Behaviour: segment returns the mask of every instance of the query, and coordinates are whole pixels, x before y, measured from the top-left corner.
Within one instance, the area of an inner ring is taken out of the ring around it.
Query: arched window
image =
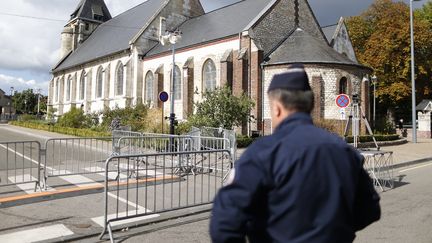
[[[71,88],[72,78],[70,75],[67,80],[66,89],[66,101],[70,101],[71,97]]]
[[[152,72],[150,71],[148,71],[145,78],[145,99],[147,103],[150,103],[154,101],[154,76]]]
[[[60,91],[60,87],[59,89],[60,83],[59,79],[57,79],[56,82],[55,95],[55,99],[57,103],[59,101]]]
[[[346,77],[342,77],[339,82],[339,94],[347,94],[347,87],[348,87],[347,83],[347,79]]]
[[[97,72],[96,81],[96,98],[100,98],[102,97],[103,89],[103,71],[102,67],[99,67]]]
[[[85,71],[82,71],[81,78],[80,76],[79,90],[80,90],[79,94],[79,98],[80,100],[84,100],[85,92],[85,82],[86,84],[85,79]]]
[[[174,77],[175,75],[174,90],[174,100],[181,100],[182,98],[182,92],[181,87],[182,89],[181,82],[181,72],[179,67],[177,66],[175,66],[175,70]]]
[[[116,83],[115,88],[116,86],[115,92],[116,90],[116,95],[120,96],[123,95],[124,79],[124,68],[122,63],[120,61],[116,69]]]
[[[208,59],[204,64],[202,74],[203,78],[204,90],[207,91],[213,91],[216,87],[216,67],[214,62],[210,59]]]

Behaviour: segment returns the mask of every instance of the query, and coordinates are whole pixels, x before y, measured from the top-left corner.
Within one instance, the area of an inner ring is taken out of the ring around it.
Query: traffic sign
[[[349,106],[351,101],[350,100],[349,96],[345,94],[341,94],[337,96],[336,101],[336,105],[340,108],[345,108]]]
[[[341,118],[342,120],[346,120],[346,109],[345,108],[341,108],[340,111]]]
[[[163,91],[159,93],[159,100],[162,102],[167,102],[169,98],[169,96],[167,92]]]

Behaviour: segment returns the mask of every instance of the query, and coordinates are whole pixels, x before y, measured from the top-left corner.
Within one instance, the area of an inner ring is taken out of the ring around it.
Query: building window
[[[152,72],[150,71],[148,72],[147,73],[145,79],[145,97],[146,103],[150,103],[154,102],[154,76]]]
[[[174,82],[174,100],[180,100],[182,99],[181,80],[181,71],[179,67],[177,66],[175,66],[175,70],[174,77],[175,81]]]
[[[122,63],[120,61],[116,69],[116,86],[115,84],[116,90],[116,95],[119,96],[123,95],[124,85],[124,67]]]
[[[89,31],[90,30],[90,26],[89,23],[85,23],[85,31]]]
[[[216,67],[214,62],[210,59],[209,59],[204,63],[203,68],[203,74],[202,72],[204,86],[204,90],[207,91],[213,91],[216,87]]]
[[[82,71],[82,75],[81,73],[79,88],[80,88],[79,97],[80,100],[84,100],[85,92],[85,73],[86,72]]]
[[[347,94],[347,79],[346,77],[342,77],[339,82],[339,94]]]
[[[102,97],[103,89],[103,72],[104,74],[102,67],[99,67],[97,72],[96,81],[96,98],[100,98]]]
[[[72,78],[70,75],[67,80],[66,89],[66,101],[70,101],[71,97],[71,88]]]
[[[56,84],[55,99],[57,103],[59,101],[60,91],[60,87],[59,89],[60,83],[59,79],[56,80]]]

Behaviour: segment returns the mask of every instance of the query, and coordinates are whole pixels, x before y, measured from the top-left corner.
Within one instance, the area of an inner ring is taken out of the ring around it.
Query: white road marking
[[[154,170],[149,170],[151,169],[146,170],[145,168],[141,167],[139,167],[139,174],[142,175],[154,176],[158,175],[162,175],[163,173],[158,172]],[[134,168],[132,164],[128,164],[122,163],[119,165],[120,169],[132,171],[134,171]]]
[[[84,170],[91,172],[97,172],[104,171],[105,169],[101,167],[99,167],[95,166],[97,167],[92,167],[84,168]],[[112,172],[108,172],[108,178],[111,180],[116,180],[118,175],[118,173],[113,171]],[[127,179],[127,175],[123,173],[120,173],[120,181],[123,181]],[[101,172],[103,173],[97,173],[97,175],[99,175],[103,177],[105,177],[105,172]]]
[[[96,183],[95,181],[88,178],[84,176],[78,175],[72,175],[68,176],[60,176],[59,178],[77,186],[78,187],[84,187],[97,185],[101,185],[100,183]]]
[[[43,241],[73,235],[74,233],[62,224],[57,224],[59,225],[55,225],[44,227],[16,232],[2,235],[0,235],[0,242],[15,243],[23,243]]]
[[[38,166],[39,162],[27,156],[23,155],[23,154],[16,151],[11,148],[4,145],[0,144],[0,148],[1,147],[12,152],[13,153],[30,161],[33,163],[37,164]],[[49,170],[53,170],[55,169],[51,169],[53,168],[47,166],[46,169]]]
[[[161,216],[158,214],[154,214],[152,215],[148,215],[129,219],[115,222],[111,223],[111,226],[118,226],[140,221],[146,220],[158,217]],[[100,216],[102,217],[98,217],[92,218],[92,222],[93,221],[102,227],[104,227],[104,216]],[[112,215],[108,215],[108,220],[111,219],[116,218],[117,214],[110,214]],[[130,210],[132,211],[129,211],[128,215],[133,216],[131,215],[136,215],[136,211],[134,210]],[[126,216],[126,212],[118,213],[118,217],[122,217]],[[138,210],[138,214],[141,214],[146,212],[146,211]],[[151,211],[147,210],[147,213]]]
[[[35,192],[35,183],[37,180],[37,179],[29,174],[25,174],[23,175],[12,176],[8,177],[8,179],[11,183],[22,183],[24,184],[17,184],[16,186],[20,188],[23,191],[28,194],[31,194],[38,193],[37,189]],[[50,187],[47,187],[47,191],[53,191],[56,190]],[[23,183],[29,181],[35,181],[33,182]]]
[[[399,173],[403,173],[404,172],[413,170],[425,167],[430,166],[432,165],[432,163],[427,164],[423,165],[410,168],[399,171]]]

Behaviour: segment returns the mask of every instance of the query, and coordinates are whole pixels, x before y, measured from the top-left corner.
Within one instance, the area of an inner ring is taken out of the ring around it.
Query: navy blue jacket
[[[211,238],[215,243],[244,242],[247,235],[250,242],[303,242],[307,243],[324,242],[328,243],[351,242],[355,239],[355,233],[380,218],[379,197],[374,188],[370,178],[363,168],[363,157],[353,148],[340,138],[314,126],[310,115],[303,113],[296,113],[289,117],[280,125],[272,136],[265,137],[252,144],[235,165],[232,182],[220,190],[214,201],[210,228]]]

